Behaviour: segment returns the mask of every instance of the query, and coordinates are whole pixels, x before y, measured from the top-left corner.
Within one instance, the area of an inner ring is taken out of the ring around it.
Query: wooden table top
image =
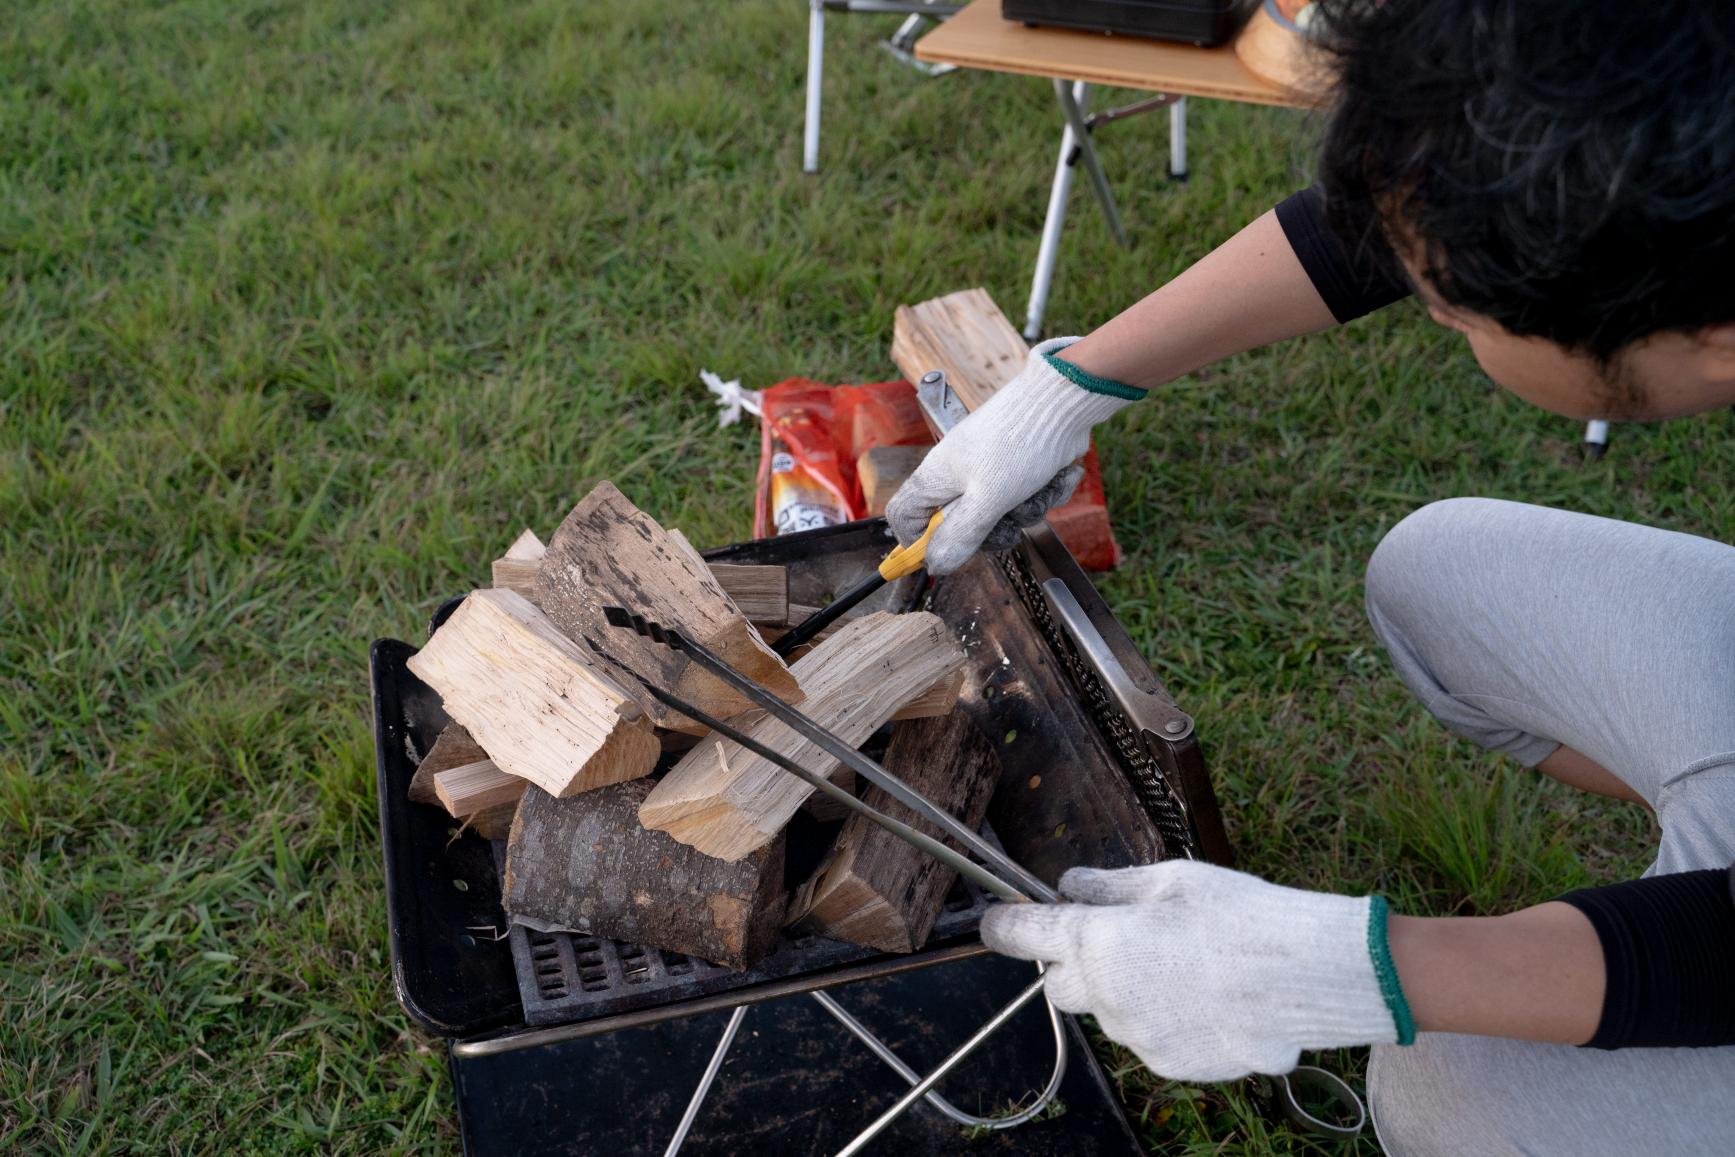
[[[1179,95],[1296,107],[1297,98],[1249,71],[1229,44],[1214,48],[1058,28],[1028,26],[1002,18],[1000,0],[976,0],[918,41],[914,54],[921,60],[968,68],[1074,80]]]

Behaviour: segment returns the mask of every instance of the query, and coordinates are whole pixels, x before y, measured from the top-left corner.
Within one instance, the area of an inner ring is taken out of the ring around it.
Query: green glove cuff
[[[1097,377],[1054,355],[1045,353],[1044,360],[1058,373],[1072,383],[1089,392],[1126,401],[1138,401],[1144,398],[1149,391],[1108,379]]]
[[[1378,895],[1371,897],[1367,937],[1369,950],[1382,996],[1394,1020],[1399,1046],[1407,1046],[1415,1041],[1416,1029],[1412,1013],[1402,990],[1398,974],[1391,957],[1388,938],[1389,906],[1385,898]]]

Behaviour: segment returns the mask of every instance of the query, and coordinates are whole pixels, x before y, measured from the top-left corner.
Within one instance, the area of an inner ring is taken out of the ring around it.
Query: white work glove
[[[1147,1067],[1165,1078],[1199,1082],[1225,1081],[1252,1073],[1285,1074],[1297,1066],[1300,1050],[1413,1040],[1413,1024],[1386,947],[1386,903],[1380,897],[1348,897],[1281,887],[1242,873],[1191,860],[1117,870],[1072,869],[1062,877],[1059,890],[1075,904],[1000,903],[985,914],[980,930],[984,943],[1001,954],[1047,963],[1047,997],[1062,1011],[1093,1014],[1105,1034],[1133,1050]]]
[[[1020,528],[1033,524],[1072,495],[1083,469],[1073,464],[1088,450],[1092,427],[1144,395],[1144,391],[1096,378],[1069,366],[1065,375],[1045,358],[1080,339],[1065,336],[1042,342],[1031,350],[1024,369],[943,437],[888,503],[885,516],[898,540],[907,545],[922,535],[935,511],[944,509],[945,519],[928,544],[924,565],[937,576],[959,569],[980,549],[1005,550],[1015,544]]]

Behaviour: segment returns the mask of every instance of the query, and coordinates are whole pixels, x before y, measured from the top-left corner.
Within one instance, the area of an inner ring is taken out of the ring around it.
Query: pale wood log
[[[803,713],[851,744],[860,744],[907,702],[964,664],[964,652],[942,621],[924,612],[895,615],[881,612],[850,622],[795,663],[794,669],[808,695],[800,707]],[[778,766],[727,741],[706,741],[682,758],[649,795],[640,813],[642,823],[712,855],[733,861],[770,842],[814,789]],[[817,775],[831,775],[840,764],[771,716],[758,713],[736,724],[752,738],[787,755]]]
[[[515,804],[528,786],[528,781],[503,771],[491,760],[486,759],[439,772],[435,777],[436,793],[441,803],[452,817],[463,819],[502,804]]]
[[[917,468],[931,447],[898,445],[873,447],[861,455],[856,462],[857,474],[868,515],[874,518],[883,515],[887,504],[903,483]]]
[[[510,589],[534,601],[536,576],[540,568],[540,562],[546,551],[546,547],[534,532],[527,528],[514,541],[502,557],[493,561],[491,568],[492,585],[496,588]]]
[[[438,806],[440,802],[435,789],[435,776],[441,771],[490,758],[465,728],[456,723],[448,723],[417,767],[406,792],[410,801]]]
[[[510,833],[504,879],[504,907],[513,918],[692,955],[734,968],[748,968],[773,946],[787,906],[783,885],[784,844],[780,838],[730,864],[639,826],[636,813],[652,789],[648,780],[618,784],[563,801],[531,788],[521,801]]]
[[[408,664],[409,669],[441,695],[447,713],[471,733],[501,770],[528,780],[555,795],[565,796],[650,773],[661,751],[655,733],[634,700],[589,650],[567,638],[530,601],[510,590],[473,591]]]
[[[960,669],[938,680],[919,695],[913,698],[891,716],[892,722],[940,717],[951,714],[958,702],[964,679],[964,671]]]
[[[829,857],[811,880],[797,891],[790,916],[801,916],[805,927],[821,934],[891,952],[911,952],[924,943],[956,877],[955,871],[859,815],[849,816]],[[999,763],[995,749],[964,712],[945,717],[897,724],[883,762],[885,768],[974,830],[981,824],[999,776]],[[924,820],[878,787],[870,787],[863,797],[865,803],[936,838],[945,838],[938,827]]]
[[[909,306],[898,306],[895,312],[891,359],[912,383],[931,370],[944,370],[951,386],[968,410],[975,410],[996,390],[1024,368],[1029,347],[983,288],[972,288]]]
[[[623,668],[634,679],[657,686],[722,719],[749,709],[751,701],[673,651],[628,629],[611,627],[603,617],[603,606],[617,605],[688,634],[778,697],[796,703],[803,697],[796,678],[734,605],[685,539],[674,537],[631,504],[612,483],[601,483],[575,507],[551,539],[537,579],[537,602],[567,636],[610,660],[610,669]],[[659,726],[681,729],[696,726],[631,684],[640,705]]]

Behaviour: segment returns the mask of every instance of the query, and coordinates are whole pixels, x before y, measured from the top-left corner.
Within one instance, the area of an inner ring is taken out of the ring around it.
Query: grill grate
[[[527,1025],[562,1023],[654,1007],[766,981],[826,970],[879,956],[877,951],[814,935],[786,933],[774,951],[750,971],[740,972],[676,953],[568,932],[543,932],[513,924],[509,936]],[[927,943],[930,948],[973,936],[986,905],[986,896],[970,882],[960,880],[949,894]]]
[[[1050,648],[1081,692],[1088,711],[1109,739],[1114,752],[1143,809],[1149,815],[1166,847],[1191,859],[1200,857],[1199,843],[1185,807],[1140,734],[1110,698],[1090,664],[1080,654],[1069,634],[1056,622],[1021,551],[1011,550],[996,555]]]

